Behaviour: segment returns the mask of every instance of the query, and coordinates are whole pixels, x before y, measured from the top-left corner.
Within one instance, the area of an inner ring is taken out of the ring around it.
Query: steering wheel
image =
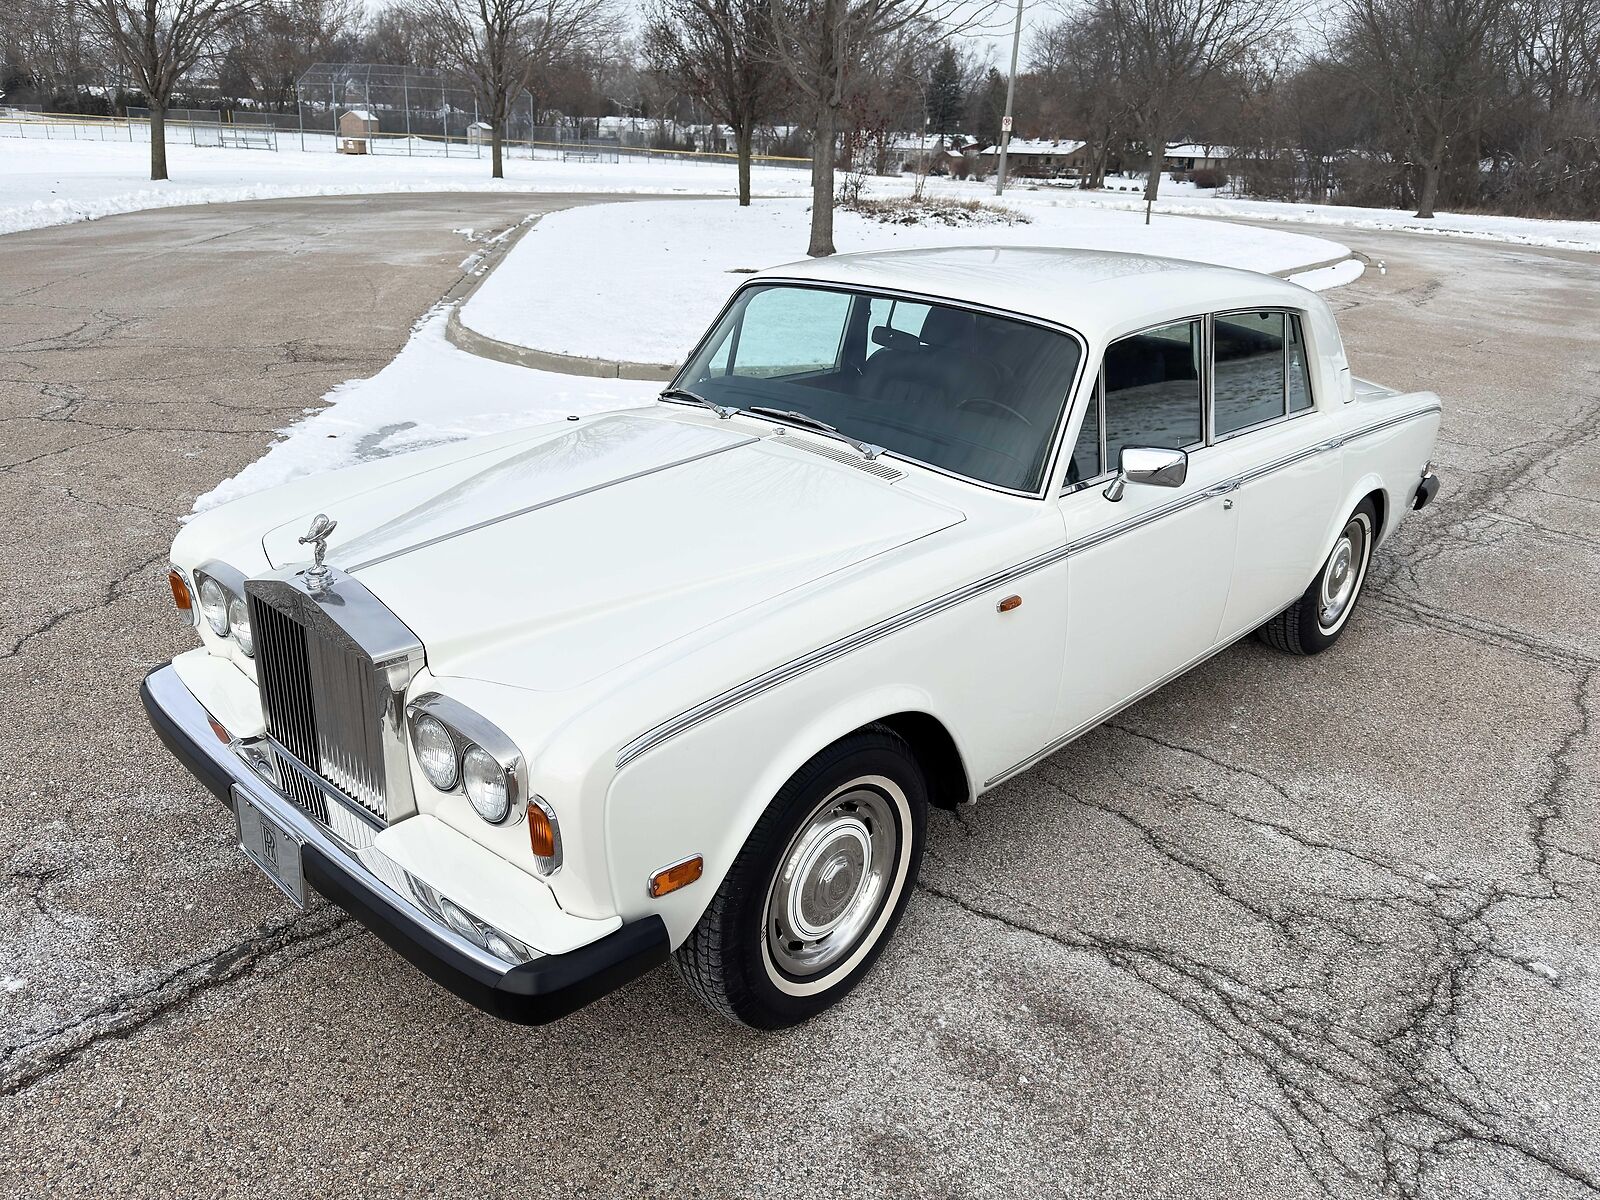
[[[972,407],[982,406],[996,410],[1003,414],[1021,422],[1026,426],[1031,427],[1032,423],[1027,417],[1010,405],[987,397],[978,397],[963,401],[956,405],[957,411]]]

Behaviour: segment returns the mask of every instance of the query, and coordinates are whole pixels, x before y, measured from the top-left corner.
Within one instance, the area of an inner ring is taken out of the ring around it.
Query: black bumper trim
[[[1412,505],[1413,509],[1419,511],[1428,505],[1436,495],[1441,484],[1436,474],[1430,472],[1423,476],[1418,486]]]
[[[337,851],[307,840],[302,846],[302,866],[307,882],[331,902],[344,909],[435,982],[462,999],[495,1016],[521,1024],[545,1024],[565,1016],[666,961],[671,951],[667,929],[657,913],[625,924],[593,942],[566,953],[542,956],[502,971],[464,953],[410,916],[402,904],[389,902],[377,881],[357,877],[362,868]],[[170,665],[152,671],[141,685],[141,698],[157,736],[186,768],[232,811],[235,784],[253,792],[265,785],[248,774],[230,772],[225,756],[233,753],[218,740],[215,748],[205,746],[153,695],[151,680]],[[183,708],[193,699],[184,689]]]

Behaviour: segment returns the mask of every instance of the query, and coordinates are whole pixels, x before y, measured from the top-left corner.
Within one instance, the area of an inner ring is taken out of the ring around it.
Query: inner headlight
[[[456,786],[459,772],[458,756],[454,740],[447,728],[438,719],[426,714],[418,714],[413,725],[413,743],[419,764],[431,784],[441,791],[450,791]]]
[[[506,769],[482,748],[475,745],[468,749],[463,758],[463,774],[465,790],[469,800],[480,817],[491,824],[502,824],[510,814],[511,802]]]
[[[206,577],[200,585],[200,609],[213,632],[219,637],[227,637],[229,633],[228,602],[228,592],[214,579]]]
[[[245,601],[236,596],[230,596],[226,609],[227,621],[232,634],[243,653],[247,656],[253,656],[253,640],[247,605]]]

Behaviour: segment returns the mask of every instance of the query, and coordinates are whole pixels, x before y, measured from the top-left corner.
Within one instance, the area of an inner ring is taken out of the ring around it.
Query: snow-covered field
[[[800,259],[807,243],[809,203],[775,198],[742,209],[727,200],[645,202],[572,209],[547,216],[523,237],[461,310],[461,320],[471,329],[498,340],[564,354],[637,362],[678,362],[746,272]],[[1149,253],[1272,272],[1326,263],[1349,254],[1345,246],[1319,237],[1190,218],[1159,216],[1147,227],[1140,214],[1039,204],[1037,193],[1018,192],[1007,197],[1007,206],[1029,218],[1026,223],[967,226],[886,224],[843,209],[835,213],[835,242],[840,252],[961,245],[1057,246]],[[1347,276],[1309,282],[1348,283]]]
[[[1299,223],[1351,229],[1402,230],[1450,237],[1600,252],[1600,221],[1570,221],[1442,212],[1427,221],[1398,210],[1334,205],[1320,205],[1218,197],[1205,190],[1166,182],[1154,207],[1157,213]],[[1108,208],[1143,213],[1143,200],[1140,194],[1105,192],[1082,192],[1061,187],[1025,183],[1007,191],[1007,203],[1023,193],[1032,197],[1031,203],[1066,208]],[[963,196],[992,196],[992,186],[935,179],[929,187]]]
[[[490,180],[487,159],[341,155],[298,149],[298,135],[281,135],[279,152],[169,145],[170,180],[159,184],[148,181],[148,143],[113,140],[72,141],[0,136],[0,234],[154,207],[281,197],[420,191],[594,191],[731,194],[737,185],[732,163],[630,159],[618,164],[511,159],[503,183]],[[1392,210],[1215,198],[1188,186],[1167,184],[1155,209],[1164,214],[1233,217],[1361,229],[1406,229],[1446,236],[1600,251],[1600,221],[1552,221],[1443,212],[1429,222]],[[1006,200],[1028,206],[1140,212],[1143,202],[1133,193],[1077,191],[1016,181]],[[753,179],[758,195],[799,196],[809,191],[804,169],[757,167]],[[929,190],[973,199],[991,196],[991,184],[930,179]],[[870,195],[904,194],[910,180],[873,178],[867,182]],[[84,125],[85,134],[103,135],[101,128]]]
[[[169,144],[169,181],[149,181],[149,143],[29,140],[0,137],[0,234],[154,208],[288,197],[409,192],[540,192],[563,191],[680,194],[734,194],[738,183],[732,165],[662,160],[586,163],[516,158],[506,161],[506,180],[491,180],[489,159],[359,156],[301,151],[286,137],[279,151],[209,148]],[[808,185],[804,171],[764,167],[753,172],[753,185],[760,194],[801,194]]]

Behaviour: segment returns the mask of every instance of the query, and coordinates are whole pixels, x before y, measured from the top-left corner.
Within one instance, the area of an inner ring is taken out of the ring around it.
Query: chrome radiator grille
[[[289,798],[317,820],[328,824],[326,784],[380,821],[396,821],[410,809],[411,789],[400,715],[403,697],[391,686],[398,681],[402,693],[416,666],[402,653],[400,679],[391,679],[393,660],[377,663],[342,629],[336,627],[304,590],[253,580],[247,586],[255,650],[255,663],[267,733],[278,748],[281,783]],[[346,592],[359,587],[346,578]],[[388,622],[399,625],[384,609]]]

